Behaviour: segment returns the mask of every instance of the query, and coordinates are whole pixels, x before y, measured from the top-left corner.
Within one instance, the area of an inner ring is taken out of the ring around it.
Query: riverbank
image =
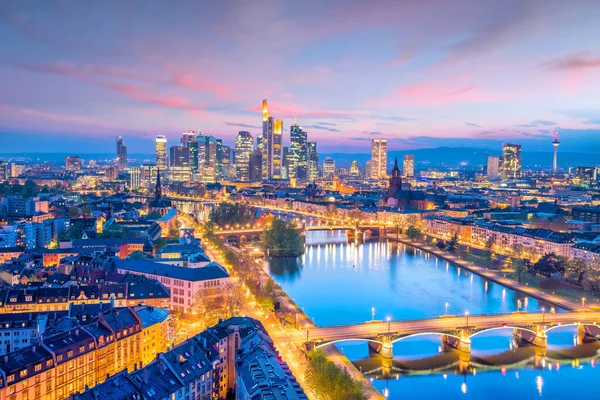
[[[546,293],[539,289],[517,283],[517,281],[507,278],[501,271],[493,270],[475,265],[473,263],[462,260],[458,257],[439,250],[434,246],[428,244],[421,241],[407,239],[400,237],[385,236],[386,240],[395,241],[425,251],[449,262],[461,268],[463,268],[482,277],[502,285],[526,295],[551,304],[569,311],[583,310],[580,304],[563,298],[558,296]]]
[[[385,400],[385,398],[354,365],[348,359],[335,345],[331,344],[323,347],[322,349],[327,356],[327,359],[334,363],[340,368],[348,373],[355,381],[359,382],[364,386],[367,397],[372,400]]]

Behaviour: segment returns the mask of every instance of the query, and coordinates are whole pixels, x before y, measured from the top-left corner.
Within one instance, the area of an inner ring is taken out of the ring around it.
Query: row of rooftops
[[[169,314],[167,310],[150,306],[138,306],[130,308],[111,308],[98,314],[94,322],[82,325],[69,330],[46,337],[41,337],[41,343],[29,346],[10,353],[0,359],[0,371],[2,375],[0,383],[0,389],[44,372],[49,369],[94,350],[130,336],[140,331],[145,327],[165,321]]]
[[[236,355],[236,369],[238,380],[242,380],[251,393],[251,398],[281,400],[302,400],[307,398],[302,389],[286,364],[280,360],[271,340],[260,322],[246,317],[233,317],[210,328],[170,350],[159,355],[155,361],[133,373],[122,372],[115,375],[103,383],[82,393],[73,396],[73,400],[124,399],[158,399],[169,398],[181,389],[190,388],[193,382],[204,381],[202,378],[212,371],[214,367],[219,365],[219,343],[234,331],[238,332],[240,339],[240,346]]]

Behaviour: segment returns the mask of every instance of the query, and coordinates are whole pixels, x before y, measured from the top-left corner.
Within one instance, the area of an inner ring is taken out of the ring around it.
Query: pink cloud
[[[559,59],[556,59],[545,64],[548,69],[559,70],[567,70],[571,71],[576,70],[589,69],[600,68],[600,57],[590,57],[581,53],[577,54],[569,55]]]

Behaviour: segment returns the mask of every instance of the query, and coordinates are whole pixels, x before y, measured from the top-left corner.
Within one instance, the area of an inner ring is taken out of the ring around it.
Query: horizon
[[[426,2],[384,2],[386,7],[373,7],[371,2],[304,2],[303,7],[272,1],[249,4],[236,2],[184,3],[175,9],[162,2],[99,3],[94,5],[49,3],[4,3],[0,5],[0,29],[4,56],[0,57],[0,137],[3,152],[97,149],[108,152],[114,149],[114,136],[122,136],[131,152],[151,151],[156,134],[164,134],[173,142],[183,132],[198,129],[231,145],[238,130],[248,130],[255,137],[261,131],[260,103],[268,97],[270,115],[283,120],[286,142],[290,126],[296,119],[323,153],[334,152],[342,139],[346,150],[356,152],[374,137],[387,138],[390,150],[465,146],[499,149],[503,142],[521,143],[526,151],[550,151],[554,131],[561,135],[561,151],[600,154],[600,110],[596,102],[600,83],[600,55],[595,42],[600,6],[576,7],[585,1],[508,1],[486,4],[473,0],[463,0],[450,4],[434,0]]]

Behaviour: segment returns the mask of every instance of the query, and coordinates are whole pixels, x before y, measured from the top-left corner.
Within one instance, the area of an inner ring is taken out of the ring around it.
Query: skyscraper
[[[130,178],[130,182],[129,187],[132,189],[138,189],[141,185],[141,168],[139,167],[131,167],[129,170]]]
[[[383,179],[387,177],[387,139],[372,139],[371,156],[371,179]]]
[[[195,180],[199,170],[199,144],[198,139],[194,136],[186,139],[186,145],[189,150],[189,154],[190,172]]]
[[[359,176],[360,172],[359,168],[359,164],[357,160],[353,160],[350,165],[350,175],[354,177],[355,177]]]
[[[262,110],[263,120],[263,130],[261,139],[259,142],[258,146],[263,155],[263,178],[272,179],[282,179],[282,142],[283,122],[280,120],[276,120],[269,115],[267,108],[267,100],[263,100]]]
[[[487,162],[487,177],[489,181],[498,180],[499,176],[500,161],[500,157],[496,156],[489,156]]]
[[[326,157],[323,163],[323,179],[327,180],[331,180],[334,178],[335,174],[335,160],[331,159],[330,157]]]
[[[308,159],[307,138],[307,133],[297,124],[293,124],[290,128],[290,162],[288,166],[289,174],[289,178],[306,179],[307,175],[307,163]]]
[[[170,146],[170,177],[172,181],[182,182],[186,182],[190,181],[189,151],[189,149],[185,147],[181,146]]]
[[[162,172],[166,171],[167,167],[167,141],[166,137],[162,135],[157,135],[155,144],[156,162],[156,167]]]
[[[253,182],[257,181],[261,181],[263,179],[262,170],[263,172],[262,165],[263,165],[262,160],[262,153],[260,150],[256,150],[249,154],[249,181]]]
[[[198,135],[197,139],[199,143],[198,154],[198,165],[200,180],[203,182],[214,182],[216,177],[217,167],[217,139],[211,136],[202,136]]]
[[[235,142],[235,146],[236,162],[235,160],[237,178],[243,181],[250,181],[249,169],[250,155],[252,153],[254,146],[253,138],[248,131],[240,131],[237,136]]]
[[[415,173],[414,168],[414,155],[406,154],[405,156],[404,154],[403,164],[403,168],[404,176],[407,177],[414,177]]]
[[[124,143],[124,142],[123,138],[119,136],[116,141],[116,153],[117,155],[116,159],[117,163],[117,167],[119,171],[123,171],[128,168],[127,167],[127,149]]]
[[[502,180],[519,179],[521,176],[522,159],[521,158],[521,144],[513,144],[507,143],[503,145],[503,150],[502,161],[500,171],[500,176]]]
[[[317,151],[317,142],[308,142],[308,160],[307,164],[308,170],[308,178],[312,181],[317,180],[319,176],[319,154]]]
[[[558,148],[560,144],[558,134],[558,132],[555,132],[553,143],[554,152],[553,165],[553,171],[556,175],[557,167],[557,156]]]
[[[231,162],[231,147],[227,145],[223,145],[222,139],[216,139],[216,177],[220,179],[226,179],[228,175],[229,169]]]
[[[181,140],[181,145],[186,148],[189,147],[188,144],[190,141],[194,140],[196,133],[192,130],[183,133]]]

